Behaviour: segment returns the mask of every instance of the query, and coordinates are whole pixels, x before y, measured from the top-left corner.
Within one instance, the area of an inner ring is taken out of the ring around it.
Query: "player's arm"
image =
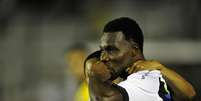
[[[94,58],[87,60],[85,63],[85,72],[89,87],[89,89],[90,97],[91,101],[123,101],[123,97],[118,88],[114,86],[114,85],[109,79],[111,76],[110,72],[107,68],[105,64],[101,62],[96,58]]]
[[[154,69],[160,70],[168,85],[169,85],[173,92],[173,98],[177,101],[177,100],[182,101],[188,100],[186,101],[188,101],[193,99],[196,94],[196,93],[192,85],[187,81],[180,75],[174,71],[163,65],[160,62],[156,61],[139,61],[135,63],[133,67],[135,67],[131,69],[134,69],[129,71],[135,72],[141,70],[156,70]]]
[[[180,75],[174,71],[162,65],[161,72],[165,79],[167,83],[172,89],[174,93],[173,98],[176,100],[183,101],[187,100],[187,101],[191,100],[195,97],[196,93],[192,85],[187,81]]]

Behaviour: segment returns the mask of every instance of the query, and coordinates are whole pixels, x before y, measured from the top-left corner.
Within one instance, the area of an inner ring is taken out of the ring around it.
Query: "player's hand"
[[[150,70],[148,71],[156,70],[160,70],[164,68],[164,67],[160,62],[153,60],[140,60],[136,62],[135,62],[132,67],[128,68],[128,70],[127,70],[129,74],[136,73],[134,72],[145,70]]]

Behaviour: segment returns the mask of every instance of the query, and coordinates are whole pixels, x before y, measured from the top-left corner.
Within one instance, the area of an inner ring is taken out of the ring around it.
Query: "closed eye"
[[[117,50],[113,47],[108,46],[108,47],[105,48],[106,51],[112,51]]]
[[[115,52],[119,50],[115,47],[111,46],[107,46],[105,49],[105,51],[110,52]]]
[[[106,51],[110,53],[118,51],[120,49],[117,49],[117,48],[113,46],[109,46],[103,47],[100,46],[101,51]]]

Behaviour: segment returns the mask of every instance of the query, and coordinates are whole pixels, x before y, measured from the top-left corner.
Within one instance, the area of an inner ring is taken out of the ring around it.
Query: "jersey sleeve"
[[[118,86],[119,86],[125,89],[128,95],[128,97],[129,101],[163,101],[163,100],[159,95],[158,93],[160,84],[159,81],[160,73],[156,71],[151,72],[147,71],[143,71],[131,75],[124,81],[119,83]]]
[[[173,101],[173,97],[171,88],[168,86],[164,78],[162,77],[161,76],[159,80],[160,84],[160,88],[158,93],[159,95],[163,100],[164,101]]]

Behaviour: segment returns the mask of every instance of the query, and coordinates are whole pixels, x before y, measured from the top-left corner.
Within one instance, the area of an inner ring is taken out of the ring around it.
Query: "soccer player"
[[[171,101],[176,100],[180,101],[191,100],[195,95],[194,89],[191,84],[178,74],[172,70],[167,67],[163,65],[159,62],[154,60],[146,60],[143,53],[143,34],[139,26],[135,21],[131,19],[126,17],[115,19],[106,24],[104,28],[102,38],[101,36],[100,50],[97,51],[88,56],[88,57],[85,61],[85,73],[86,79],[88,83],[90,96],[91,101]],[[125,79],[117,84],[112,82],[118,77]]]

